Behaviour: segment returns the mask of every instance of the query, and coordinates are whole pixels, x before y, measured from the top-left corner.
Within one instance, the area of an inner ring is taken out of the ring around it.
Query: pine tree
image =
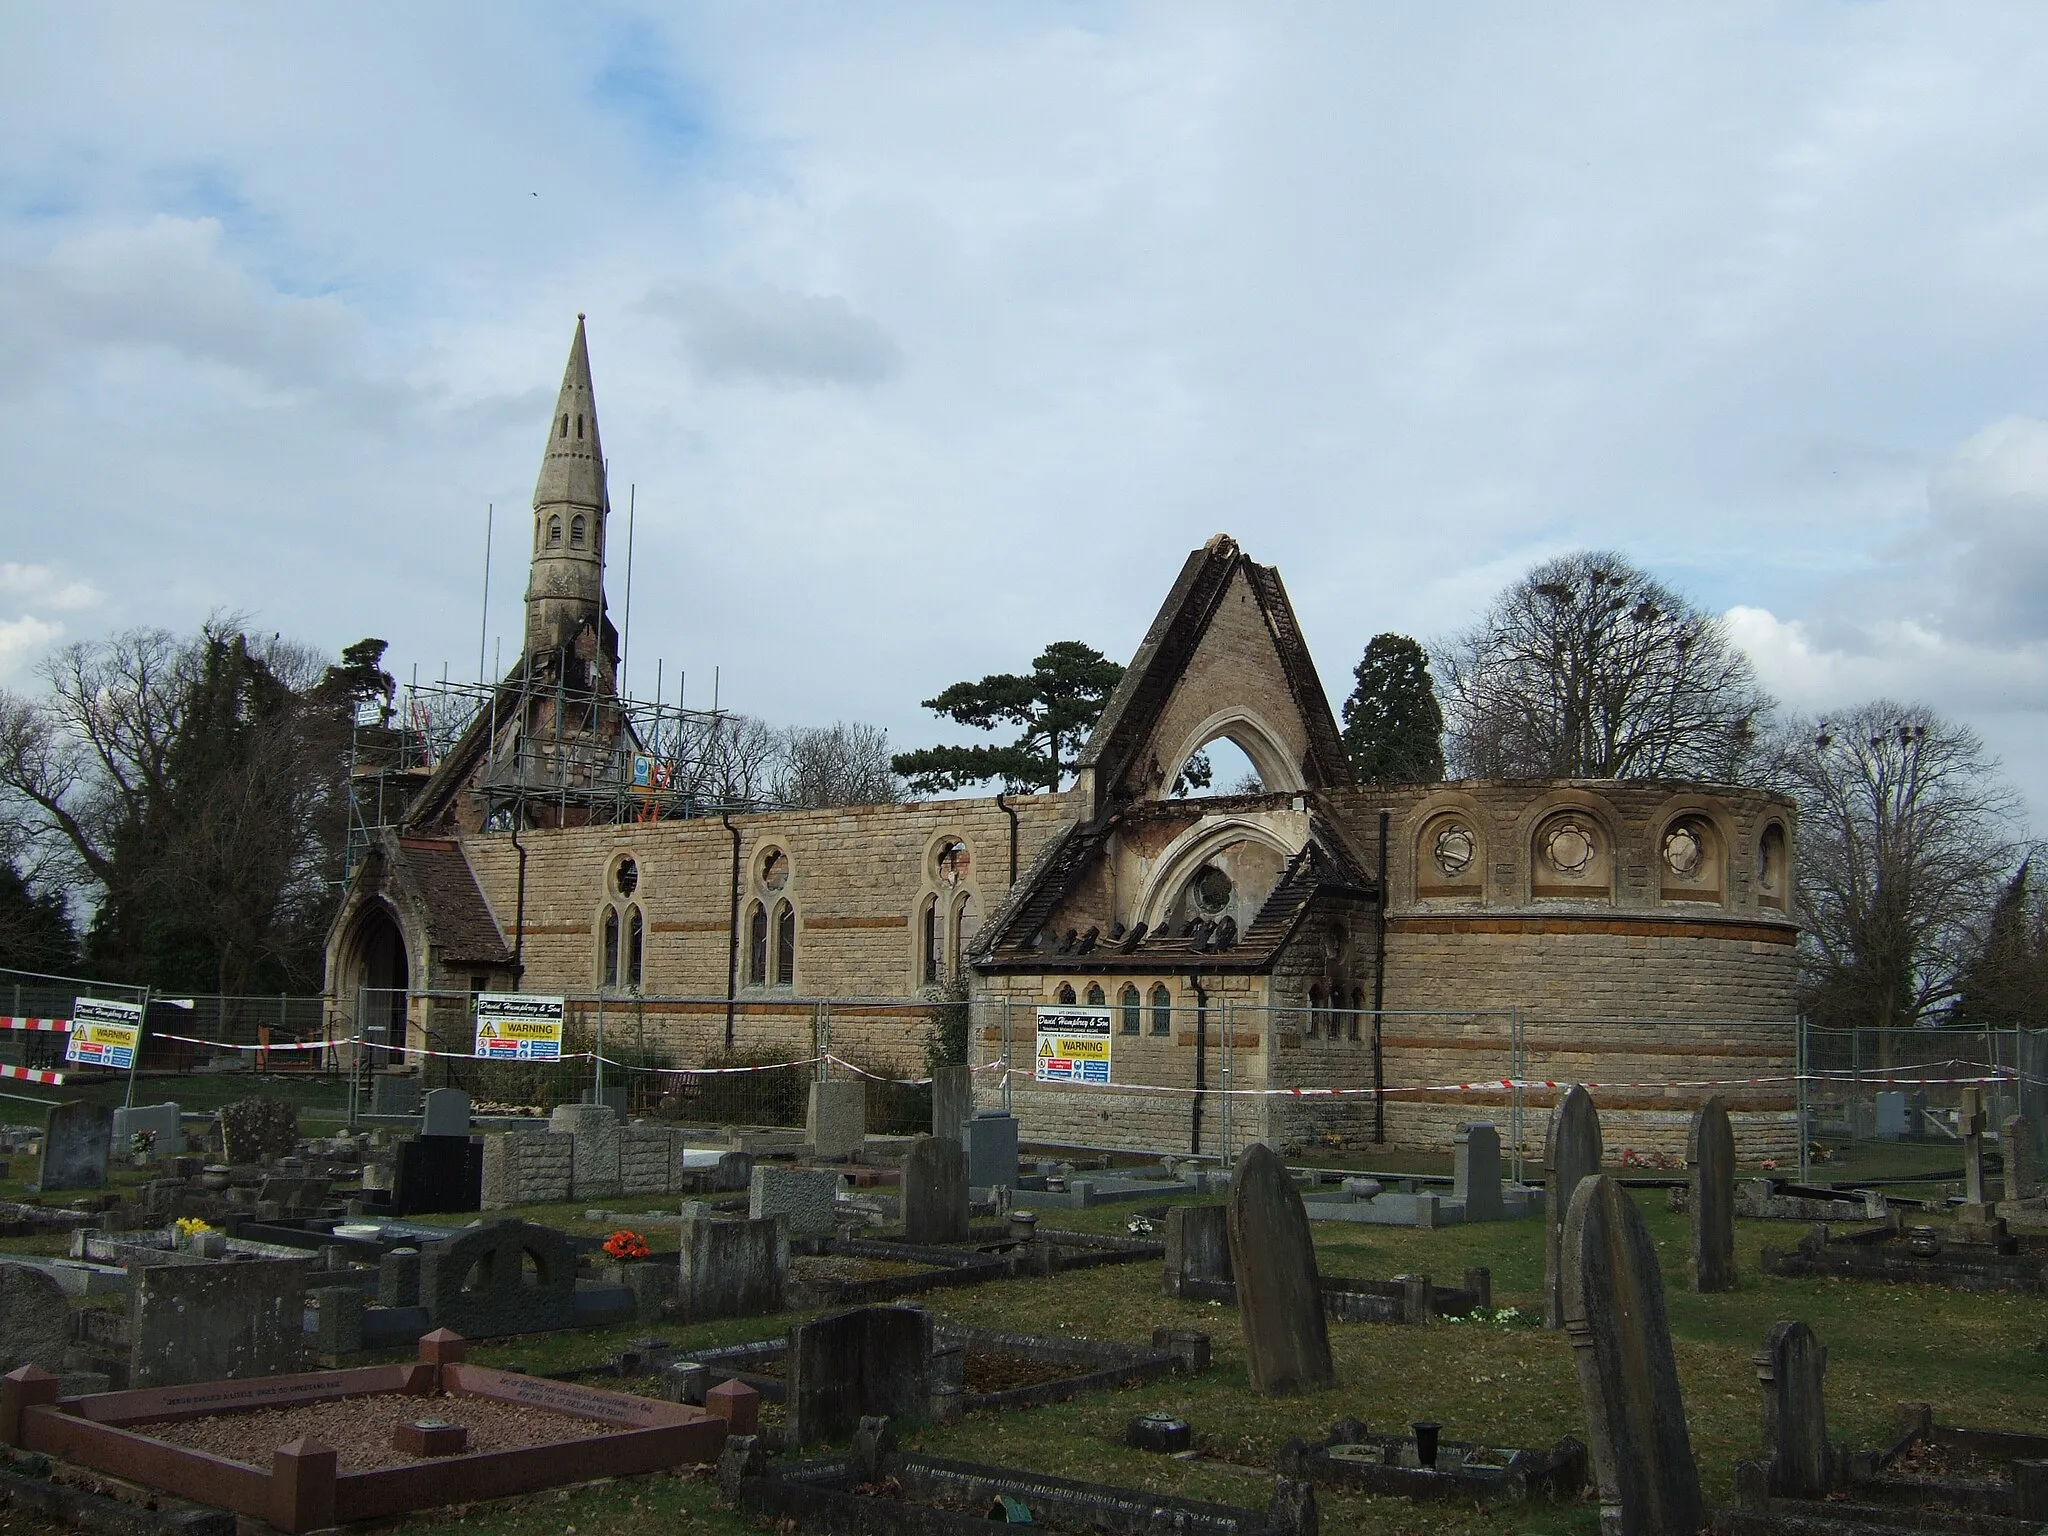
[[[925,709],[988,732],[1010,723],[1023,729],[1010,747],[939,746],[896,755],[891,764],[919,794],[955,790],[1001,777],[1010,788],[1057,790],[1125,669],[1079,641],[1051,643],[1034,661],[1030,675],[996,674],[954,684],[922,704]]]
[[[2042,987],[2048,980],[2048,955],[2043,955],[2042,938],[2029,901],[2029,862],[2023,861],[1994,902],[1982,947],[1960,977],[1958,998],[1948,1017],[1951,1024],[1972,1028],[2040,1027],[2044,1010]]]
[[[1444,777],[1442,741],[1444,721],[1430,674],[1427,653],[1414,639],[1385,632],[1372,638],[1355,670],[1356,687],[1343,708],[1343,739],[1360,783],[1429,782]]]

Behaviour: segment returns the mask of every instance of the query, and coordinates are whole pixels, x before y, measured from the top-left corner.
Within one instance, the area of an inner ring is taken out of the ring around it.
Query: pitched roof
[[[399,838],[391,854],[396,870],[419,898],[428,927],[428,940],[442,949],[444,962],[508,968],[515,962],[512,950],[507,946],[463,851],[454,840]]]

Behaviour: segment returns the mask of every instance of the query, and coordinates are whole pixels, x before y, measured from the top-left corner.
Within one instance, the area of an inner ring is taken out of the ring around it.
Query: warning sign
[[[1035,1081],[1053,1083],[1110,1083],[1111,1077],[1112,1013],[1106,1008],[1055,1006],[1037,1008]]]
[[[143,1026],[143,1007],[140,1003],[80,997],[74,1000],[72,1023],[65,1059],[82,1064],[126,1071],[134,1065]]]
[[[565,997],[524,994],[478,993],[475,997],[475,1055],[500,1060],[560,1060],[562,1046],[565,1010]]]

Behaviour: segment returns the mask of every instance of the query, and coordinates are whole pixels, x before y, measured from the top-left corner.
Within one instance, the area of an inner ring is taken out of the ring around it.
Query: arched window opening
[[[584,418],[580,413],[575,417],[576,429],[576,439],[581,440],[584,435]]]
[[[637,889],[638,873],[636,860],[629,856],[619,860],[613,874],[613,885],[616,892],[623,897],[631,897]]]
[[[1366,1004],[1363,987],[1353,987],[1351,997],[1352,1013],[1349,1022],[1349,1039],[1355,1043],[1361,1039],[1361,1023]]]
[[[791,903],[784,901],[777,906],[775,923],[776,937],[775,975],[777,986],[793,987],[797,932],[795,911]]]
[[[581,549],[585,547],[587,538],[587,522],[585,517],[579,514],[572,519],[570,533],[570,544],[572,548]]]
[[[1100,984],[1091,982],[1087,988],[1086,999],[1089,1006],[1094,1007],[1103,1006],[1106,1002],[1106,996],[1104,990]]]
[[[1059,1003],[1063,1005],[1073,1005],[1076,1001],[1076,995],[1071,984],[1062,982],[1059,987],[1056,996]]]
[[[629,909],[626,952],[626,985],[637,991],[642,986],[644,951],[644,922],[641,910],[635,906]]]
[[[748,921],[748,980],[751,985],[760,986],[766,984],[768,972],[768,917],[763,904],[757,901],[750,906]]]
[[[1168,789],[1173,797],[1200,798],[1214,796],[1257,795],[1264,792],[1265,785],[1256,765],[1237,742],[1226,735],[1217,738],[1196,751],[1180,767]]]
[[[1312,984],[1308,991],[1308,1006],[1304,1031],[1305,1037],[1314,1038],[1320,1033],[1321,1013],[1324,1007],[1324,995],[1320,985]]]
[[[547,543],[549,548],[559,548],[562,542],[562,524],[561,519],[558,515],[549,517]]]
[[[569,434],[569,416],[565,412],[560,419],[559,430],[559,437],[566,439]]]
[[[926,898],[921,909],[919,939],[920,949],[919,972],[922,985],[936,985],[940,979],[941,958],[937,898],[933,896]]]
[[[1152,1018],[1151,1033],[1155,1036],[1170,1036],[1172,1031],[1172,1005],[1171,994],[1162,983],[1152,989],[1151,1000]]]
[[[615,908],[606,907],[603,920],[601,975],[601,986],[614,987],[618,982],[620,953],[620,927],[619,914]]]
[[[961,974],[965,955],[971,952],[974,939],[978,933],[979,923],[978,910],[973,895],[961,896],[955,908],[950,973],[956,977]]]
[[[1120,996],[1121,1019],[1120,1028],[1122,1034],[1135,1036],[1141,1032],[1142,999],[1138,989],[1132,985],[1125,985]]]

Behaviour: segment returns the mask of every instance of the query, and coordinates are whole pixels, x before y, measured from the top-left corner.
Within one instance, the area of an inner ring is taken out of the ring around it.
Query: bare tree
[[[866,724],[841,722],[822,728],[793,727],[783,733],[783,749],[774,787],[775,798],[784,805],[804,808],[889,803],[903,799],[903,782],[892,768],[887,731]]]
[[[1802,807],[1797,862],[1799,898],[1808,933],[1807,1006],[1815,1022],[1836,1026],[1908,1027],[1934,1016],[1955,997],[1966,966],[1982,947],[1985,924],[2004,883],[2026,854],[2016,832],[2019,802],[1975,733],[1920,706],[1879,699],[1821,720],[1788,724],[1775,775]]]
[[[1455,773],[1473,777],[1698,778],[1734,781],[1749,763],[1774,704],[1719,620],[1611,552],[1582,552],[1543,562],[1498,595],[1478,625],[1436,649],[1450,723],[1448,747]]]

